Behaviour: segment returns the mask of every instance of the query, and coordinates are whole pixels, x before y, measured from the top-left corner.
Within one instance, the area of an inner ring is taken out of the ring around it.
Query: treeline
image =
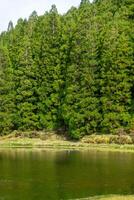
[[[128,132],[134,129],[134,31],[134,4],[133,0],[95,0],[92,4],[87,0],[82,0],[78,8],[72,7],[65,15],[60,15],[57,10],[54,4],[50,11],[39,17],[35,11],[31,15],[28,20],[19,19],[15,28],[12,22],[9,23],[7,32],[1,32],[0,39],[0,134],[7,134],[15,130],[58,130],[59,128],[67,131],[72,138],[79,138],[85,135],[94,133],[105,134],[117,134],[121,131]]]

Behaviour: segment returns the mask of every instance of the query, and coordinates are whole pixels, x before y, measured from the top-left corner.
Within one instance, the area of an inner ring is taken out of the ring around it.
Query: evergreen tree
[[[79,18],[77,24],[77,28],[76,28],[74,37],[72,42],[72,46],[70,52],[70,62],[67,67],[66,88],[66,94],[64,102],[64,114],[65,120],[69,127],[69,131],[71,136],[75,138],[78,138],[86,134],[90,134],[91,133],[96,132],[99,119],[98,104],[99,103],[96,94],[96,80],[97,61],[96,63],[97,55],[97,45],[94,39],[95,35],[94,28],[96,28],[94,21],[89,20],[92,15],[90,4],[89,3],[87,7],[87,2],[82,2],[83,6],[79,9]]]
[[[39,88],[39,101],[38,105],[40,112],[40,123],[42,128],[51,129],[53,129],[57,127],[59,123],[58,116],[58,112],[60,104],[60,90],[62,82],[61,80],[60,61],[60,16],[59,16],[55,5],[53,5],[49,13],[46,13],[42,22],[43,32],[42,36],[41,47],[41,59],[40,74],[41,84]]]
[[[13,22],[11,20],[8,25],[8,27],[7,31],[12,31],[13,29]]]
[[[37,85],[36,76],[36,68],[33,61],[32,57],[32,53],[30,43],[28,36],[25,36],[21,42],[21,48],[18,55],[18,66],[15,70],[14,78],[15,82],[16,102],[15,101],[16,109],[16,113],[15,117],[16,127],[17,129],[26,130],[31,130],[38,129],[38,121],[37,108],[36,89]]]
[[[13,121],[14,104],[14,100],[13,83],[13,71],[11,63],[9,56],[8,51],[5,47],[0,47],[0,134],[3,134],[8,133],[12,131],[14,126]]]
[[[131,65],[131,49],[129,46],[129,39],[128,37],[122,29],[122,24],[119,24],[121,23],[116,21],[112,24],[109,24],[108,28],[106,29],[105,38],[103,45],[103,48],[101,58],[101,77],[100,81],[101,89],[100,94],[101,92],[101,101],[102,105],[101,106],[103,119],[101,123],[102,129],[105,133],[115,133],[121,128],[125,128],[129,125],[130,119],[130,114],[129,114],[131,99],[131,85],[129,77],[129,72]]]

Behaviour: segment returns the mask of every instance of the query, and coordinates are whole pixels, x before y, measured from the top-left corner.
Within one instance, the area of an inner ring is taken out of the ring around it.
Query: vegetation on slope
[[[12,22],[9,23],[8,30],[0,34],[0,135],[8,134],[15,130],[20,131],[34,130],[39,131],[44,130],[57,130],[60,128],[73,138],[78,139],[85,135],[89,135],[94,133],[105,134],[113,134],[120,135],[122,131],[126,134],[133,133],[134,125],[134,37],[133,29],[134,9],[134,4],[132,0],[109,0],[94,0],[92,4],[87,0],[82,0],[78,8],[72,7],[65,15],[60,15],[57,10],[54,4],[50,11],[39,17],[35,11],[31,15],[28,20],[19,19],[17,24],[14,28]]]

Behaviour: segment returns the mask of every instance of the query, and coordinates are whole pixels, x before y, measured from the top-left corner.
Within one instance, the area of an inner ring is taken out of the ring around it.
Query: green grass
[[[1,136],[0,139],[0,147],[2,148],[9,147],[14,148],[18,147],[33,148],[44,148],[63,149],[80,149],[82,150],[91,149],[99,151],[117,151],[130,152],[134,152],[134,144],[127,144],[103,143],[108,138],[112,139],[116,137],[112,136],[106,136],[102,135],[102,136],[93,135],[89,136],[85,136],[82,140],[78,141],[72,141],[65,137],[65,135],[59,135],[55,133],[39,132],[15,132],[11,134],[6,136]],[[99,143],[89,143],[90,139],[92,142],[94,141]],[[101,140],[102,143],[100,143]],[[124,142],[124,137],[123,140]]]
[[[118,195],[111,195],[109,196],[99,196],[86,198],[80,199],[75,199],[78,200],[134,200],[134,195],[128,195],[124,196]]]
[[[111,151],[116,152],[114,151],[127,152],[133,152],[134,154],[134,145],[127,145],[109,144],[88,144],[80,142],[68,141],[60,140],[52,139],[54,140],[49,139],[45,140],[41,140],[40,138],[4,138],[0,138],[0,147],[3,148],[18,148],[22,147],[27,148],[44,148],[63,149],[69,149],[84,150],[88,150],[107,151]]]

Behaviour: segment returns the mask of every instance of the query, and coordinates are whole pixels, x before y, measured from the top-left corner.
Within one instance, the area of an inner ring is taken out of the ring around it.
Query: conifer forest
[[[20,18],[15,26],[14,26],[11,20],[8,25],[8,29],[0,34],[0,135],[8,134],[16,130],[26,131],[27,130],[56,130],[61,129],[66,132],[71,138],[78,139],[85,135],[89,135],[94,133],[103,134],[118,134],[121,130],[127,134],[134,129],[134,0],[95,0],[91,3],[87,0],[82,0],[78,8],[73,7],[67,12],[63,14],[58,13],[56,6],[52,5],[51,10],[38,17],[36,10],[30,15],[29,19],[24,19]]]

